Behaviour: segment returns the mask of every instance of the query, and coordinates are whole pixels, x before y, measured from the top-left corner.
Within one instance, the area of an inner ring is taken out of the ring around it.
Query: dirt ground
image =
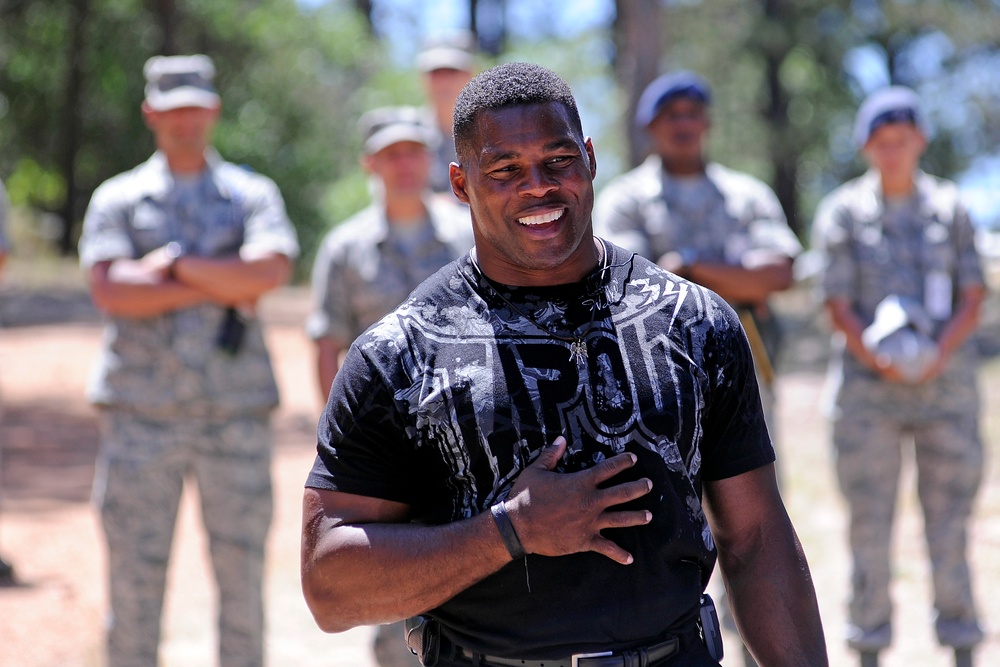
[[[37,287],[18,283],[16,269],[0,290],[0,389],[3,498],[0,502],[0,553],[16,567],[17,585],[0,588],[0,665],[14,667],[102,667],[101,638],[106,576],[103,546],[89,496],[98,437],[94,417],[82,394],[99,343],[100,323],[79,284]],[[301,331],[307,299],[303,288],[289,288],[267,298],[263,309],[282,394],[282,404],[275,416],[276,515],[269,546],[266,588],[268,599],[268,659],[272,667],[373,667],[368,651],[371,630],[363,628],[339,635],[325,635],[316,628],[303,603],[298,581],[298,537],[302,483],[313,457],[315,421],[319,411],[309,345]],[[795,362],[786,364],[779,376],[781,471],[786,502],[806,550],[816,582],[833,666],[858,664],[841,641],[848,574],[845,541],[845,512],[832,477],[825,425],[819,413],[822,345],[804,338],[795,342]],[[203,537],[194,508],[195,491],[188,491],[182,508],[170,575],[161,655],[163,667],[208,667],[214,664],[214,602]],[[896,536],[896,642],[883,656],[882,667],[943,667],[952,663],[949,653],[936,646],[931,628],[928,569],[919,516],[908,472]],[[984,420],[990,452],[971,537],[978,598],[989,637],[976,653],[978,666],[1000,665],[1000,478],[995,460],[1000,443],[1000,363],[995,359],[984,367]],[[727,648],[735,656],[735,643],[728,637]],[[788,307],[801,310],[802,303],[791,301]]]

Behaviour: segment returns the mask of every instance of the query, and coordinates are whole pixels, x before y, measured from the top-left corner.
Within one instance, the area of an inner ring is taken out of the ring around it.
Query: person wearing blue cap
[[[652,154],[638,167],[608,182],[595,203],[594,220],[596,233],[653,261],[669,271],[714,290],[736,308],[752,346],[757,379],[769,433],[776,440],[774,364],[780,346],[780,332],[767,300],[775,292],[792,286],[792,261],[803,249],[788,225],[779,201],[767,185],[753,177],[707,160],[705,144],[710,128],[711,91],[705,79],[690,71],[677,71],[661,75],[646,87],[637,105],[635,123],[646,130],[652,142]],[[726,627],[735,630],[724,594],[720,590],[720,607]],[[746,665],[756,664],[747,652],[743,652]]]
[[[870,94],[857,113],[853,137],[870,166],[866,173],[829,193],[819,205],[813,227],[813,245],[823,260],[818,289],[835,332],[830,371],[832,437],[838,478],[849,507],[852,569],[847,636],[848,645],[861,653],[862,665],[876,665],[878,652],[892,643],[892,619],[890,545],[904,443],[913,449],[933,578],[936,634],[940,644],[955,648],[958,665],[971,665],[971,649],[983,639],[975,608],[967,553],[967,526],[982,473],[983,455],[978,425],[977,352],[971,341],[986,289],[974,242],[974,231],[955,184],[921,172],[918,164],[927,144],[928,124],[915,91],[895,85]]]
[[[222,106],[213,83],[215,68],[209,56],[153,56],[143,69],[147,82],[142,112],[158,149],[146,162],[103,183],[95,192],[86,211],[79,248],[80,261],[89,278],[92,299],[106,318],[104,342],[87,394],[100,411],[101,438],[93,494],[107,543],[110,612],[107,627],[107,667],[157,666],[164,590],[178,508],[185,483],[196,481],[218,592],[218,663],[222,667],[260,667],[264,662],[265,614],[263,592],[265,549],[272,513],[270,413],[278,404],[278,390],[255,303],[266,293],[287,282],[300,247],[279,191],[272,179],[222,159],[210,140]]]
[[[769,431],[775,436],[773,377],[775,356],[780,342],[777,324],[768,305],[769,295],[792,286],[792,259],[802,251],[801,245],[787,224],[781,205],[771,189],[758,179],[707,160],[705,145],[710,128],[711,91],[706,81],[690,71],[678,71],[662,75],[647,86],[638,103],[634,121],[649,133],[653,152],[640,166],[608,182],[595,202],[594,223],[597,234],[647,258],[678,275],[712,289],[737,309],[751,340]]]

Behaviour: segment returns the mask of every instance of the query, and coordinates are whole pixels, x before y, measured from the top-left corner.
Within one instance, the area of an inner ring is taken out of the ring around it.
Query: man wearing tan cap
[[[473,243],[469,211],[451,196],[435,194],[428,188],[433,154],[439,139],[417,107],[386,107],[367,112],[358,123],[365,138],[361,162],[371,177],[374,203],[333,229],[321,244],[314,265],[312,282],[314,307],[307,323],[307,332],[317,345],[317,367],[321,396],[325,402],[344,355],[356,337],[402,302],[419,283],[470,249]],[[418,663],[406,648],[401,622],[377,627],[374,648],[375,658],[381,667],[415,667]]]
[[[88,272],[93,300],[106,316],[105,342],[87,393],[100,412],[102,434],[94,491],[107,543],[110,580],[107,658],[109,667],[156,666],[166,573],[178,506],[186,476],[196,480],[219,594],[219,666],[258,667],[263,664],[264,613],[262,591],[265,543],[272,514],[270,412],[278,403],[277,387],[254,306],[261,296],[287,281],[299,245],[274,181],[223,160],[210,144],[222,103],[213,85],[214,65],[207,56],[152,57],[144,68],[147,83],[142,112],[158,149],[148,161],[107,181],[95,191],[86,215],[80,245],[81,265]]]
[[[430,176],[430,187],[435,192],[452,194],[449,176],[450,163],[457,160],[454,144],[452,127],[455,102],[461,90],[471,79],[476,69],[474,37],[465,30],[427,40],[422,51],[417,56],[416,65],[422,76],[423,86],[430,107],[426,109],[428,125],[435,129],[438,139],[434,148]]]

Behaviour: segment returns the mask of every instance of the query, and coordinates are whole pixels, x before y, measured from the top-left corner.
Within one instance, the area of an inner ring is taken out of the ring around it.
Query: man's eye
[[[550,165],[558,166],[566,164],[570,162],[573,158],[569,156],[559,156],[549,160]]]

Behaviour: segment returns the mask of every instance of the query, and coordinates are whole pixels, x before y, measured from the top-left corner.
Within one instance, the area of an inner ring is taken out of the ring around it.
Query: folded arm
[[[705,484],[706,510],[719,551],[719,563],[737,625],[746,645],[762,667],[770,665],[816,667],[828,664],[825,641],[813,584],[806,560],[777,490],[773,464],[734,477]]]
[[[150,317],[203,303],[213,303],[224,306],[252,305],[264,293],[286,282],[290,275],[291,265],[289,258],[279,254],[264,255],[250,260],[188,256],[175,259],[169,256],[164,245],[137,259],[117,259],[95,263],[90,272],[90,285],[92,298],[99,309],[112,315],[137,318]]]
[[[763,251],[753,253],[749,253],[743,265],[731,265],[696,261],[689,265],[680,267],[680,274],[692,281],[709,288],[717,293],[729,303],[740,304],[763,304],[772,293],[787,289],[793,284],[792,259],[784,255]],[[670,259],[661,257],[660,265],[671,270],[666,264]]]

